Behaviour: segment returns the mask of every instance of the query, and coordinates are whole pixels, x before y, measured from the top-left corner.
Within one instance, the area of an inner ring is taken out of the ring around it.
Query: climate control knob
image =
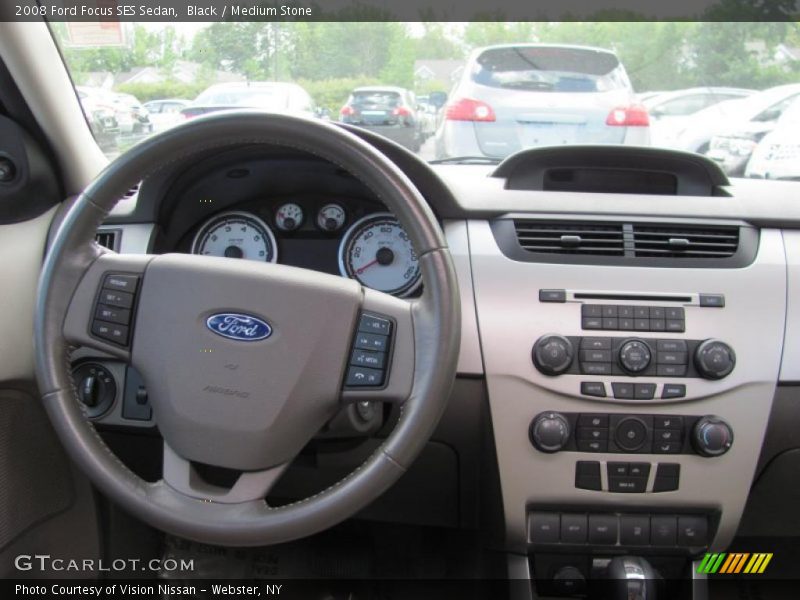
[[[636,339],[631,339],[625,341],[620,348],[618,355],[621,366],[629,373],[634,374],[644,371],[650,364],[652,357],[652,353],[650,348],[644,341]]]
[[[555,412],[546,412],[538,415],[531,424],[530,429],[530,438],[533,444],[538,450],[548,453],[554,453],[564,448],[568,442],[570,437],[570,428],[569,423],[563,415]]]
[[[697,348],[695,352],[694,359],[696,369],[704,378],[711,379],[722,379],[731,373],[735,366],[736,358],[733,350],[727,343],[717,340],[709,339],[702,342]]]
[[[559,375],[567,371],[572,363],[574,355],[574,351],[572,343],[565,337],[558,335],[546,335],[539,338],[534,345],[532,352],[533,363],[539,371],[547,375]]]
[[[695,424],[692,433],[692,444],[696,452],[704,456],[711,457],[719,456],[726,453],[732,445],[733,439],[733,432],[731,428],[724,420],[719,417],[713,416],[704,416]]]

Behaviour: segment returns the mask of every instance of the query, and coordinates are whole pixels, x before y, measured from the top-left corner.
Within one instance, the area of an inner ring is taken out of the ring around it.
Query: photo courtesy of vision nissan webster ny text
[[[69,585],[65,584],[35,585],[15,584],[15,595],[38,596],[49,594],[55,596],[89,596],[106,597],[118,594],[122,596],[153,596],[157,594],[161,596],[174,596],[185,595],[195,597],[199,592],[204,593],[211,591],[213,595],[232,596],[262,596],[281,595],[282,584],[267,584],[260,586],[213,584],[206,588],[193,585],[160,584],[156,585],[130,584]]]

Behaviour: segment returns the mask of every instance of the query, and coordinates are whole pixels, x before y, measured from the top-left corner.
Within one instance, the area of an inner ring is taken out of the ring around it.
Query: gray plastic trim
[[[288,462],[266,469],[242,472],[237,480],[230,489],[221,488],[207,483],[197,476],[191,462],[185,459],[175,452],[165,441],[163,447],[163,482],[182,494],[203,500],[226,504],[237,504],[261,500],[266,497],[268,493],[289,465]]]
[[[800,382],[800,231],[783,230],[782,234],[785,248],[787,268],[787,289],[786,326],[783,342],[783,354],[780,373],[780,379],[781,383]]]
[[[638,216],[654,219],[688,218],[714,221],[722,215],[730,219],[738,219],[757,226],[800,228],[800,205],[797,201],[797,182],[745,179],[733,179],[730,185],[723,188],[730,196],[699,197],[693,196],[657,196],[642,194],[618,194],[509,190],[504,188],[504,179],[490,177],[494,166],[462,165],[434,165],[434,169],[451,192],[458,205],[444,217],[478,219],[495,218],[508,213],[535,214],[542,217],[560,214],[571,215],[590,215],[594,218],[604,215],[609,217],[629,219]]]
[[[641,508],[674,510],[683,509],[721,511],[721,521],[711,548],[721,550],[733,539],[752,482],[765,433],[780,366],[786,304],[786,270],[782,237],[778,230],[762,230],[759,252],[752,265],[743,269],[656,269],[525,263],[512,261],[501,253],[487,221],[468,222],[477,313],[497,451],[509,551],[527,552],[526,512],[537,505],[585,506],[591,510]],[[539,288],[578,290],[645,292],[664,294],[709,291],[726,294],[726,306],[723,310],[686,306],[686,334],[673,335],[638,332],[636,337],[695,339],[723,338],[737,351],[737,366],[732,375],[721,381],[652,378],[657,383],[685,381],[690,394],[686,401],[625,404],[579,397],[579,384],[582,379],[612,381],[627,378],[570,376],[548,377],[535,370],[530,358],[531,345],[543,334],[554,331],[563,335],[604,335],[582,331],[579,303],[539,303]],[[617,454],[564,452],[546,455],[535,450],[528,441],[528,426],[536,414],[545,411],[694,415],[717,414],[733,426],[737,441],[725,456],[709,459],[691,455],[631,455],[630,460],[681,463],[681,487],[677,492],[626,494],[580,490],[573,487],[576,460],[614,461],[622,458]]]
[[[466,220],[449,220],[444,222],[444,231],[456,271],[461,301],[461,344],[458,363],[458,374],[463,375],[479,376],[483,374],[483,362],[478,331],[470,256],[469,239]]]
[[[706,573],[698,573],[698,568],[700,564],[700,561],[692,561],[691,566],[692,590],[692,600],[708,600],[708,579]]]
[[[528,555],[522,555],[511,553],[507,555],[507,573],[510,580],[526,581],[530,582],[529,585],[512,585],[511,588],[512,595],[510,600],[533,600],[539,596],[534,593],[529,560]]]

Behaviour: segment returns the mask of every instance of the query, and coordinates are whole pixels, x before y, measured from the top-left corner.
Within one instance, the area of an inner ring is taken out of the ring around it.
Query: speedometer
[[[203,255],[245,259],[269,262],[275,262],[277,258],[277,250],[274,235],[266,223],[254,215],[244,212],[230,212],[217,215],[208,220],[200,229],[194,239],[192,246],[192,253]]]
[[[344,235],[339,248],[339,264],[341,275],[358,280],[363,285],[376,290],[399,296],[406,296],[417,289],[421,281],[418,259],[407,234],[395,217],[388,213],[377,213],[363,218],[354,223]]]

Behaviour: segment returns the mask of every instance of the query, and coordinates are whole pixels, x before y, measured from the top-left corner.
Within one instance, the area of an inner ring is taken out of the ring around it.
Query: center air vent
[[[739,228],[712,226],[695,227],[675,225],[643,225],[633,224],[633,231],[634,253],[636,257],[644,257],[712,259],[728,258],[736,255],[739,245]]]
[[[490,226],[503,254],[516,260],[528,262],[681,268],[738,268],[750,264],[755,258],[759,242],[759,230],[753,226],[721,223],[685,222],[643,222],[563,220],[524,218],[495,219]]]
[[[532,220],[515,220],[514,224],[518,241],[521,247],[528,252],[581,255],[624,256],[623,228],[621,224],[607,223],[559,222],[543,222]]]

